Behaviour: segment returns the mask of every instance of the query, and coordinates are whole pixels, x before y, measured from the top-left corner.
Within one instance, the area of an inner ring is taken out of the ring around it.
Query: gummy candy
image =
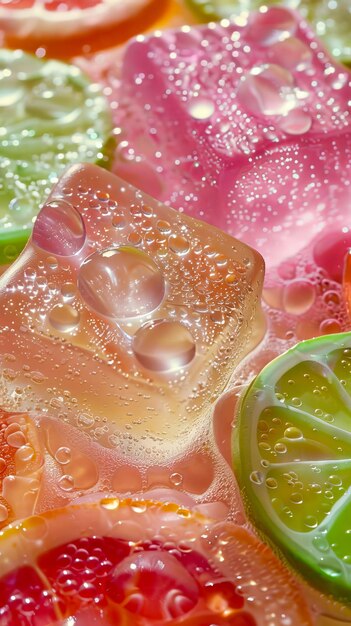
[[[10,527],[0,535],[0,547],[3,558],[0,569],[0,613],[3,626],[40,626],[48,624],[65,624],[74,616],[80,624],[120,624],[142,626],[155,623],[183,624],[189,626],[203,626],[214,622],[220,626],[269,626],[278,601],[283,615],[274,617],[276,626],[294,623],[309,626],[311,622],[306,606],[296,585],[271,552],[246,530],[231,523],[215,523],[178,505],[106,498],[98,502],[67,507],[25,520],[15,527]]]
[[[121,85],[114,92],[120,101],[114,118],[121,128],[115,171],[151,194],[181,210],[201,217],[252,245],[262,253],[269,267],[296,253],[328,224],[342,225],[350,200],[351,135],[349,118],[350,76],[347,70],[333,63],[308,27],[292,11],[275,7],[247,17],[201,27],[188,27],[145,38],[139,37],[129,45],[125,53]]]
[[[7,47],[14,48],[20,47],[34,52],[38,49],[44,54],[60,58],[69,58],[76,54],[91,52],[124,42],[130,37],[151,24],[168,8],[169,0],[127,0],[70,0],[13,0],[6,0],[0,7],[0,32]]]
[[[351,62],[351,6],[348,0],[340,0],[333,2],[326,0],[281,0],[280,4],[289,8],[298,10],[300,14],[308,20],[316,33],[326,44],[335,57],[346,62]],[[229,18],[240,13],[259,9],[262,4],[260,0],[186,0],[187,4],[205,21]],[[265,5],[275,4],[274,0],[266,0]]]
[[[235,365],[250,348],[249,339],[258,309],[263,276],[263,262],[259,254],[224,233],[163,206],[96,165],[75,165],[63,175],[36,219],[31,240],[19,259],[1,279],[2,326],[0,330],[0,348],[2,368],[10,361],[11,375],[2,379],[1,405],[8,410],[54,411],[63,420],[78,425],[81,417],[87,431],[104,446],[116,448],[129,458],[141,456],[145,465],[148,458],[170,458],[196,439],[205,417],[227,383]]]
[[[55,61],[44,61],[20,51],[0,50],[0,148],[2,156],[0,171],[0,264],[7,264],[15,258],[23,247],[32,229],[34,217],[59,175],[67,165],[82,161],[98,161],[107,165],[113,144],[111,115],[101,89],[93,83],[76,67]]]
[[[242,397],[238,412],[238,423],[233,437],[235,470],[245,495],[248,512],[260,529],[309,582],[348,604],[350,598],[349,527],[350,456],[351,332],[309,340],[299,344],[266,366]]]

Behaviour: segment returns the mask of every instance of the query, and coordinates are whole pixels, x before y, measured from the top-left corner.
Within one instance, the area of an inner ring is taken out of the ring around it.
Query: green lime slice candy
[[[0,264],[9,263],[19,254],[30,234],[34,219],[41,205],[61,173],[67,165],[80,162],[97,162],[101,165],[108,165],[113,143],[112,136],[112,122],[108,104],[98,86],[92,83],[77,67],[52,60],[45,61],[22,52],[2,49],[0,53]]]
[[[335,3],[328,0],[268,0],[264,2],[260,0],[186,0],[188,5],[202,21],[216,20],[233,17],[243,12],[258,10],[263,4],[269,6],[278,5],[297,10],[311,25],[317,36],[321,38],[334,56],[340,61],[351,64],[351,0],[339,0]]]
[[[234,467],[250,517],[257,527],[279,551],[312,585],[346,603],[351,603],[351,333],[341,333],[302,342],[266,366],[253,382],[242,398],[238,410],[238,421],[233,435]]]

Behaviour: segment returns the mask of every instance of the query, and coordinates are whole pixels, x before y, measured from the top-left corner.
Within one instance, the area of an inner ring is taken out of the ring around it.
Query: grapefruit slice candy
[[[302,342],[266,366],[253,382],[241,400],[233,442],[235,470],[246,500],[249,515],[262,532],[307,579],[314,586],[337,599],[349,604],[351,588],[351,544],[350,535],[351,472],[351,333],[344,333]]]
[[[216,524],[177,505],[147,501],[104,499],[99,502],[74,505],[30,518],[0,534],[0,622],[2,626],[49,626],[67,624],[110,626],[145,626],[153,624],[170,624],[188,626],[270,626],[273,618],[276,626],[287,624],[311,625],[310,619],[303,601],[289,576],[269,550],[242,528],[226,523]]]
[[[0,28],[3,32],[5,43],[8,47],[20,47],[34,52],[37,48],[43,48],[52,56],[67,58],[83,52],[90,52],[121,43],[144,29],[158,19],[168,8],[169,0],[92,0],[8,0],[0,6]]]

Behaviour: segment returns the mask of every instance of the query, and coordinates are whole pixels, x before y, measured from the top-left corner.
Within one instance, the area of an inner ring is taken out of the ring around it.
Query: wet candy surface
[[[150,25],[166,11],[171,2],[164,0],[160,3],[156,0],[92,0],[12,0],[7,0],[0,5],[0,34],[6,46],[13,48],[21,47],[34,52],[37,49],[59,58],[69,58],[75,54],[86,53],[121,43]]]
[[[189,213],[198,215],[255,246],[263,255],[270,266],[295,253],[328,223],[335,223],[347,209],[350,199],[349,175],[351,142],[349,120],[350,76],[347,70],[333,63],[307,26],[300,22],[296,14],[283,8],[273,7],[268,10],[229,22],[168,32],[132,42],[125,53],[121,87],[113,92],[119,100],[115,119],[122,129],[116,166],[118,172],[157,197]]]
[[[298,10],[301,15],[308,20],[316,34],[322,39],[336,58],[347,62],[351,62],[351,39],[350,35],[351,19],[351,8],[348,0],[340,0],[334,3],[327,0],[283,0],[279,4],[289,8]],[[259,9],[262,3],[257,0],[186,0],[187,3],[203,21],[217,20],[234,16],[244,12],[253,11]],[[274,0],[265,2],[265,6],[275,4]]]
[[[82,161],[108,163],[108,152],[111,152],[112,126],[107,102],[103,96],[102,91],[96,84],[92,84],[78,68],[55,61],[44,61],[20,51],[0,50],[0,150],[1,154],[0,179],[0,264],[10,263],[18,254],[30,234],[35,216],[41,204],[65,167],[70,164]]]
[[[351,334],[345,333],[314,339],[300,344],[268,365],[255,380],[241,400],[238,416],[239,422],[234,437],[234,462],[241,487],[244,489],[249,513],[257,525],[311,583],[345,602],[349,596],[350,585],[349,544],[350,468],[351,443],[350,434],[350,356]]]
[[[25,520],[16,527],[8,529],[0,535],[1,566],[0,573],[0,614],[3,626],[45,626],[56,624],[116,624],[145,626],[153,624],[184,624],[188,626],[208,626],[214,623],[219,626],[270,626],[272,618],[277,626],[295,622],[305,626],[311,625],[307,610],[297,588],[270,551],[245,530],[230,523],[214,523],[177,505],[128,500],[104,499],[97,503],[76,505]],[[275,614],[277,602],[283,615]]]
[[[17,413],[6,413],[1,410],[0,417],[0,527],[6,526],[13,520],[28,516],[33,513],[37,501],[42,473],[43,455],[42,445],[34,424],[28,415]]]
[[[3,276],[1,285],[2,321],[0,344],[3,366],[10,358],[12,375],[2,381],[1,406],[55,414],[61,419],[79,427],[79,415],[84,414],[85,431],[105,446],[115,448],[128,457],[141,454],[145,464],[166,452],[178,453],[194,441],[206,415],[226,384],[236,363],[248,351],[251,328],[255,326],[263,275],[262,258],[247,246],[223,233],[172,210],[144,195],[107,172],[95,166],[74,166],[61,178],[36,220],[31,241],[11,270]]]

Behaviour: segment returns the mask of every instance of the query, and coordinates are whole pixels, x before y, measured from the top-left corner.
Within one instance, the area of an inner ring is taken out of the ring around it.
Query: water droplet
[[[303,434],[300,429],[299,429],[295,427],[289,427],[285,430],[284,435],[285,437],[289,439],[294,440],[303,438]]]
[[[58,485],[61,490],[68,492],[72,491],[74,488],[74,481],[72,476],[70,475],[63,475],[58,481]]]
[[[298,280],[293,281],[286,285],[283,295],[283,305],[286,312],[296,315],[300,315],[305,313],[310,309],[314,302],[316,297],[316,293],[314,285],[309,281],[296,279]]]
[[[189,330],[182,323],[175,321],[157,320],[148,323],[141,327],[134,336],[133,343],[133,349],[136,357],[143,366],[154,371],[172,371],[188,365],[193,359],[195,355],[196,349],[195,343]]]
[[[297,22],[293,13],[287,9],[280,7],[271,7],[266,10],[259,13],[253,14],[247,30],[247,36],[250,41],[254,41],[256,45],[260,45],[266,47],[270,46],[280,41],[282,41],[295,34],[297,27]]]
[[[261,472],[257,471],[253,471],[252,473],[251,471],[250,478],[251,482],[255,483],[255,484],[259,485],[263,484],[263,475]]]
[[[116,319],[123,319],[148,314],[155,310],[161,303],[165,294],[165,283],[162,273],[155,263],[145,252],[129,246],[122,246],[97,252],[86,258],[79,270],[78,284],[80,292],[86,303],[96,312],[109,318]]]
[[[213,114],[215,110],[214,103],[210,100],[202,98],[194,98],[188,105],[188,110],[190,114],[194,119],[199,120],[208,120]]]
[[[64,300],[67,301],[73,300],[76,294],[76,286],[75,284],[71,282],[67,282],[62,285],[61,290],[61,294]]]
[[[35,541],[43,539],[47,535],[48,531],[48,525],[46,521],[43,517],[39,516],[32,516],[25,520],[21,525],[21,530],[25,538],[29,541]]]
[[[176,472],[175,472],[170,475],[170,482],[175,486],[179,486],[181,485],[183,480],[183,477],[180,473]]]
[[[55,458],[57,462],[63,465],[69,463],[71,459],[71,452],[70,448],[66,447],[61,447],[59,448],[58,448],[55,454]]]
[[[238,96],[245,108],[253,114],[260,117],[265,116],[287,115],[293,109],[297,106],[297,100],[292,91],[294,82],[292,74],[284,68],[278,65],[272,64],[255,67],[244,75],[241,80],[238,87]]]
[[[65,200],[60,199],[45,204],[36,219],[34,226],[32,238],[34,243],[40,248],[52,254],[62,256],[70,256],[75,254],[80,251],[84,244],[86,235],[85,230],[85,226],[82,217],[76,208]]]
[[[296,109],[288,112],[278,123],[280,128],[286,133],[292,135],[300,135],[305,133],[309,131],[312,125],[312,117],[310,113],[306,112],[301,109]]]
[[[287,69],[301,71],[305,69],[310,65],[312,58],[312,54],[311,49],[304,44],[301,40],[294,37],[290,37],[282,41],[278,42],[269,49],[268,53],[270,58]]]
[[[169,236],[168,242],[169,248],[175,253],[180,256],[182,256],[188,253],[190,247],[187,239],[180,235],[174,235],[176,234]]]
[[[80,313],[70,305],[66,304],[58,304],[53,307],[49,313],[48,318],[49,322],[54,329],[60,332],[66,333],[71,332],[76,329],[79,323],[80,319]]]

